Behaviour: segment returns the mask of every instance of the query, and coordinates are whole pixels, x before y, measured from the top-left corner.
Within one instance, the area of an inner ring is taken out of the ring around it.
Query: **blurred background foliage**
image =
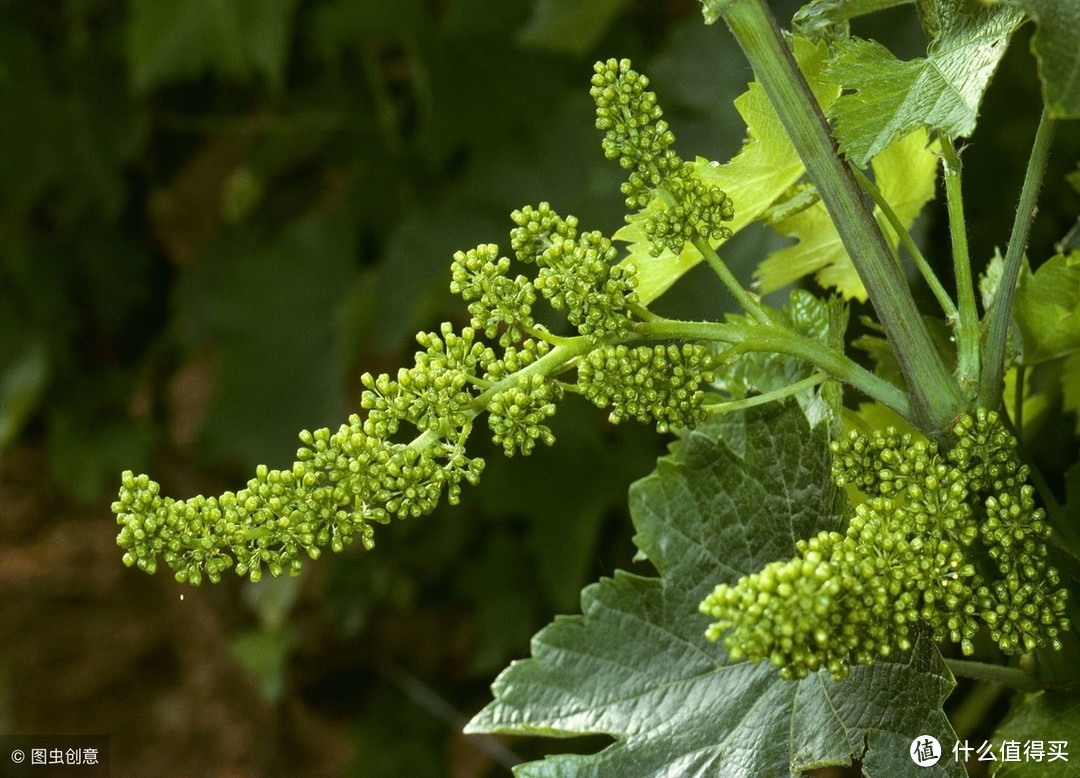
[[[391,372],[411,359],[414,332],[465,319],[448,290],[450,255],[483,242],[506,243],[511,209],[543,200],[610,234],[621,223],[620,170],[603,159],[587,89],[594,59],[627,56],[652,77],[685,156],[730,157],[744,135],[731,104],[751,75],[724,31],[705,27],[693,0],[126,0],[0,0],[0,585],[0,732],[111,732],[116,775],[504,776],[514,759],[538,757],[540,745],[463,738],[459,726],[488,699],[488,683],[556,612],[575,612],[580,587],[632,561],[625,488],[650,470],[666,441],[638,426],[615,428],[593,407],[568,400],[553,423],[559,443],[524,460],[505,460],[489,446],[484,480],[457,508],[382,529],[375,552],[325,557],[298,579],[194,590],[121,568],[109,506],[122,469],[148,472],[176,497],[237,488],[259,463],[288,466],[299,430],[338,425],[357,405],[360,372]],[[1017,192],[1032,127],[1011,122],[1015,93],[992,89],[986,111],[995,112],[972,186]],[[720,286],[699,268],[661,303],[682,316],[718,317],[725,307]],[[922,41],[913,13],[904,8],[859,33],[887,37],[911,57]],[[989,257],[1013,208],[1010,194],[996,211],[972,213],[994,231],[973,234],[974,255]],[[727,256],[745,279],[770,237],[754,231],[730,244]],[[1030,60],[1021,44],[999,79],[1037,100]],[[777,16],[788,19],[798,3],[777,3]]]

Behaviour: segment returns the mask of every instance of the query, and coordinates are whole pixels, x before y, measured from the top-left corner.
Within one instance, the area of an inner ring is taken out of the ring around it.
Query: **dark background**
[[[448,290],[450,254],[486,242],[506,243],[511,209],[543,200],[609,234],[621,224],[620,170],[602,158],[587,88],[596,58],[629,57],[651,76],[685,157],[730,158],[744,136],[730,101],[745,88],[750,72],[724,29],[703,26],[697,4],[689,1],[323,0],[0,0],[0,734],[97,733],[112,735],[113,776],[207,776],[314,775],[474,777],[505,774],[513,760],[540,757],[548,743],[463,737],[459,729],[489,699],[488,684],[510,660],[528,655],[528,638],[559,612],[576,612],[579,588],[633,562],[625,495],[629,482],[648,473],[667,441],[640,426],[614,427],[592,406],[567,400],[553,423],[558,443],[525,459],[504,460],[489,444],[484,482],[453,509],[379,529],[375,551],[352,550],[308,564],[302,578],[193,588],[122,567],[109,506],[124,468],[148,473],[175,497],[236,489],[259,463],[288,467],[301,429],[336,426],[357,407],[361,372],[391,372],[411,360],[414,332],[466,319]],[[1037,88],[1024,30],[987,98],[980,134],[965,155],[970,192],[998,191],[991,209],[972,197],[972,255],[984,259],[1005,240],[1037,113]],[[1058,144],[1031,256],[1046,256],[1078,209],[1062,175],[1076,167],[1075,137]],[[683,315],[716,318],[729,306],[721,287],[700,267],[662,305]],[[923,43],[910,7],[856,30],[885,38],[912,57]],[[771,237],[754,231],[732,242],[726,255],[745,279]],[[928,255],[943,255],[944,223],[933,215],[925,221]],[[786,19],[796,3],[773,4]]]

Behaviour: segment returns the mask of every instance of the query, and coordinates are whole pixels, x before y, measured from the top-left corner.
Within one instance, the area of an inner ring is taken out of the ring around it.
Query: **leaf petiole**
[[[995,664],[952,658],[945,658],[945,663],[955,676],[981,681],[1000,684],[1021,691],[1039,691],[1043,689],[1043,685],[1031,674],[1019,668],[1009,667]]]
[[[912,397],[905,415],[931,434],[940,434],[964,409],[966,399],[937,351],[902,274],[864,196],[851,173],[851,168],[838,155],[827,123],[772,14],[764,0],[731,0],[706,5],[707,16],[718,13],[726,22],[754,70],[816,188],[865,287],[895,353]]]
[[[744,289],[710,243],[705,238],[696,237],[692,240],[692,244],[702,256],[747,313],[751,315],[758,323],[764,326],[773,326],[774,324],[770,315],[761,303],[758,296]]]
[[[959,315],[956,329],[958,359],[957,366],[957,377],[966,394],[978,384],[980,367],[980,338],[979,319],[975,301],[962,192],[962,165],[951,138],[941,135],[940,144],[942,156],[947,205]]]
[[[776,390],[737,400],[719,402],[707,405],[706,410],[710,413],[724,413],[757,406],[789,397],[805,389],[811,388],[825,382],[829,377],[826,373],[819,371],[802,380]]]
[[[979,387],[979,403],[986,407],[996,407],[1000,401],[1005,368],[1005,354],[1011,315],[1011,308],[1023,255],[1036,209],[1036,203],[1054,134],[1055,122],[1044,106],[1040,119],[1024,179],[1001,275],[993,305],[987,313],[988,331],[984,362],[985,366]]]
[[[876,186],[875,186],[858,168],[853,166],[851,171],[862,189],[869,194],[884,215],[940,305],[947,321],[954,322],[958,320],[958,312],[957,307],[907,230],[891,205]]]
[[[638,331],[643,338],[670,338],[727,343],[733,344],[734,353],[767,352],[786,354],[804,359],[819,368],[830,376],[839,380],[906,417],[912,412],[911,401],[906,392],[864,368],[841,352],[836,351],[825,344],[794,332],[775,323],[768,326],[712,322],[692,322],[673,320],[663,320],[641,324]]]

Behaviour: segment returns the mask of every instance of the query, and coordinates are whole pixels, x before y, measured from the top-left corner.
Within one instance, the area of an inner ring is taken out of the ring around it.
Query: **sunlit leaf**
[[[762,262],[756,274],[760,281],[762,292],[768,293],[813,273],[822,286],[834,288],[845,297],[866,301],[866,292],[851,260],[823,204],[819,202],[774,225],[780,233],[797,239],[798,243],[773,253]],[[934,145],[928,146],[926,131],[919,129],[891,144],[873,159],[872,166],[877,186],[905,227],[909,229],[926,203],[934,197],[938,160]],[[875,207],[875,213],[891,246],[895,249],[899,241],[898,237],[886,223],[879,209]]]

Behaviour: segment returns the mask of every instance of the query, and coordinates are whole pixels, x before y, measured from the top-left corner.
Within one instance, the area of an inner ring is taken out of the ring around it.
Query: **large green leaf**
[[[583,590],[581,616],[561,617],[532,639],[533,659],[514,663],[494,682],[495,700],[475,717],[466,731],[567,737],[583,734],[610,734],[617,742],[595,755],[559,755],[517,767],[517,776],[663,776],[718,775],[732,778],[788,775],[820,766],[849,764],[859,759],[867,776],[901,776],[913,773],[908,750],[917,735],[934,735],[949,754],[955,739],[940,707],[954,683],[933,645],[921,639],[909,658],[856,669],[839,684],[820,673],[800,682],[783,682],[768,665],[731,664],[721,648],[704,641],[705,618],[697,616],[697,605],[718,581],[732,581],[774,559],[793,556],[795,541],[835,524],[825,424],[812,430],[795,404],[771,405],[721,417],[693,432],[631,490],[631,507],[638,532],[634,542],[662,574],[656,579],[621,572]],[[946,759],[918,775],[964,775],[961,767]]]
[[[1077,45],[1076,34],[1080,27],[1080,4],[1073,0],[990,0],[1021,7],[1038,22],[1038,31],[1032,39],[1032,49],[1038,60],[1044,100],[1052,115],[1058,118],[1080,118],[1080,49]]]
[[[696,162],[696,174],[707,186],[717,186],[731,197],[735,206],[734,220],[728,225],[734,234],[754,221],[804,175],[804,167],[760,84],[752,82],[747,91],[735,100],[735,106],[747,125],[747,140],[739,154],[725,164],[719,165],[700,158]],[[627,260],[637,266],[639,281],[637,292],[643,304],[656,299],[686,272],[701,261],[701,255],[689,243],[677,258],[670,250],[652,257],[652,244],[645,232],[643,214],[628,218],[628,224],[615,233],[615,238],[629,243]],[[794,52],[800,67],[824,109],[828,108],[839,93],[837,88],[823,81],[820,76],[827,53],[824,43],[817,46],[803,39],[795,39]]]
[[[1080,743],[1080,701],[1075,694],[1048,691],[1035,694],[1015,710],[994,735],[994,751],[998,758],[993,775],[997,778],[1073,778],[1077,773],[1075,754],[1069,756],[1070,744]],[[1054,756],[1054,752],[1064,752],[1064,758]]]
[[[1025,265],[1020,273],[1013,306],[1013,316],[1017,323],[1022,345],[1021,362],[1029,365],[1069,355],[1080,348],[1080,249],[1067,255],[1056,255],[1044,263],[1033,273]]]
[[[835,121],[835,133],[843,151],[861,167],[894,140],[920,127],[941,131],[953,137],[967,136],[973,131],[982,97],[1016,27],[1023,20],[1023,13],[1011,7],[986,8],[976,0],[924,0],[919,3],[923,24],[931,38],[926,57],[902,62],[878,42],[854,39],[836,44],[839,52],[827,69],[826,76],[850,91],[837,99],[830,113]]]

